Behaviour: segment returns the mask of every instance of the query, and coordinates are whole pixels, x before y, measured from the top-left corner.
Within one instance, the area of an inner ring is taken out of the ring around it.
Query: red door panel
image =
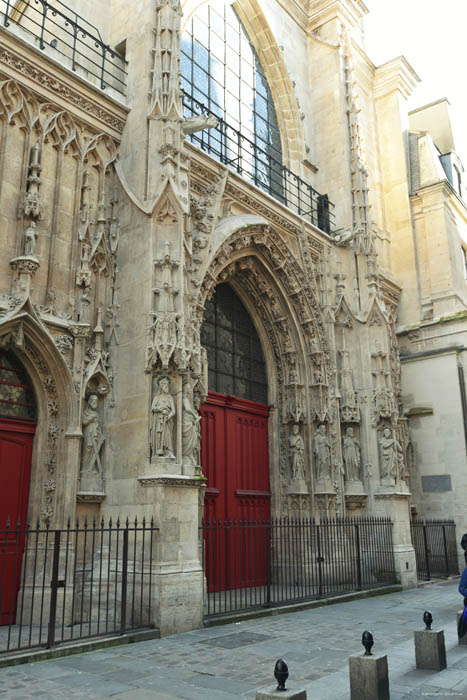
[[[267,529],[244,525],[248,521],[253,523],[270,517],[270,504],[268,450],[268,406],[210,391],[206,402],[201,408],[201,462],[207,481],[205,504],[205,520],[211,524],[206,534],[206,571],[209,592],[257,584],[266,578],[267,556]]]
[[[16,601],[20,582],[24,537],[17,538],[4,532],[8,518],[13,531],[18,521],[23,529],[26,525],[29,490],[32,446],[36,425],[30,422],[0,419],[0,476],[1,480],[0,499],[0,595],[1,606],[0,613],[0,624],[15,623]]]

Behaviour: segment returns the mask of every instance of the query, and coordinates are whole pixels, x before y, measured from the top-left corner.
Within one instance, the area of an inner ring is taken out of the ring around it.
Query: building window
[[[463,264],[464,277],[467,282],[467,252],[463,245],[462,247],[461,245],[462,254]]]
[[[454,165],[454,172],[456,180],[454,184],[455,187],[457,187],[457,191],[460,197],[462,197],[462,179],[461,174],[458,168]]]
[[[0,417],[5,418],[27,420],[36,420],[37,414],[35,396],[28,375],[14,354],[10,351],[0,350]]]
[[[206,348],[208,363],[208,385],[209,390],[267,404],[267,381],[265,363],[261,343],[254,325],[248,312],[229,284],[221,284],[216,289],[212,299],[206,302],[204,319],[201,330],[201,344]]]
[[[212,5],[203,5],[190,20],[182,38],[181,68],[186,116],[202,112],[214,114],[219,120],[218,128],[193,134],[190,139],[220,161],[236,168],[240,173],[277,198],[282,199],[283,182],[281,138],[270,89],[257,55],[232,7],[219,2]]]

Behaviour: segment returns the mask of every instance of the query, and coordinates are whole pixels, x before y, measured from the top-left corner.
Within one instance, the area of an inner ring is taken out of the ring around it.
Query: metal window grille
[[[295,519],[282,518],[267,520],[241,520],[207,521],[203,523],[204,568],[207,580],[206,617],[216,617],[257,608],[265,608],[336,595],[351,591],[390,585],[396,583],[392,538],[392,523],[390,519],[378,518],[324,519],[318,523],[311,519]]]
[[[267,404],[267,383],[265,363],[260,340],[249,314],[231,287],[226,283],[217,287],[212,299],[206,302],[206,308],[201,333],[201,342],[207,352],[209,372],[208,385],[210,390]]]
[[[153,562],[158,528],[154,526],[154,521],[130,522],[104,521],[72,525],[69,520],[65,529],[41,528],[39,523],[34,527],[8,524],[0,533],[0,653],[11,652],[27,648],[52,647],[58,644],[88,638],[122,634],[129,630],[151,627],[152,613]]]
[[[214,115],[219,123],[217,128],[194,133],[188,137],[196,145],[314,224],[327,233],[331,232],[332,206],[326,195],[321,195],[302,179],[282,164],[281,136],[271,92],[258,57],[233,9],[224,3],[221,11],[208,4],[199,9],[189,23],[182,38],[181,65],[184,111],[187,116],[206,114]]]
[[[98,79],[101,90],[109,86],[123,94],[126,86],[126,60],[103,42],[98,28],[91,24],[59,0],[25,0],[19,4],[13,0],[0,0],[0,16],[3,15],[3,26],[7,28],[14,24],[36,40],[41,51],[51,46],[60,62],[63,56],[70,60],[72,70],[76,71],[78,67],[84,70],[91,76]]]
[[[411,527],[412,541],[415,550],[418,576],[418,580],[429,580],[433,578],[445,578],[451,575],[459,575],[455,522],[451,520],[411,520]]]

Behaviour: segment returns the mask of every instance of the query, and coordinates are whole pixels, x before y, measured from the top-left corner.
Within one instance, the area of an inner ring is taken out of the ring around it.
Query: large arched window
[[[279,128],[270,89],[257,55],[232,7],[222,2],[202,5],[188,23],[182,38],[181,66],[185,113],[189,116],[201,113],[212,113],[219,119],[219,126],[215,129],[195,133],[189,138],[216,158],[229,165],[277,198],[283,199],[282,149]]]

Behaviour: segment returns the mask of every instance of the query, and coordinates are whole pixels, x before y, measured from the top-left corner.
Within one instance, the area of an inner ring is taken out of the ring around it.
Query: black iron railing
[[[35,647],[52,647],[60,643],[93,637],[122,634],[129,630],[151,627],[152,616],[153,558],[157,528],[144,520],[139,524],[136,519],[133,523],[116,521],[68,524],[65,529],[15,526],[0,530],[0,653]]]
[[[393,584],[396,580],[392,540],[392,522],[388,519],[380,518],[324,519],[318,523],[310,519],[282,519],[256,521],[216,521],[203,523],[204,568],[207,580],[207,594],[204,611],[207,617],[226,615],[250,609],[270,607],[341,594],[347,592]]]
[[[455,522],[451,520],[412,520],[411,525],[412,540],[415,551],[418,576],[418,580],[429,580],[433,578],[445,578],[451,575],[459,575]]]
[[[186,116],[194,116],[202,114],[213,115],[218,121],[218,127],[200,131],[190,135],[189,139],[205,151],[241,175],[325,232],[329,234],[333,227],[332,205],[327,196],[319,194],[314,188],[272,156],[266,149],[231,126],[223,119],[195,99],[187,92],[183,90],[183,103]]]
[[[99,30],[59,0],[23,0],[19,3],[14,0],[0,0],[0,11],[3,16],[3,26],[9,28],[13,22],[37,39],[39,48],[43,50],[48,46],[57,52],[57,60],[61,54],[70,60],[73,72],[79,67],[98,80],[101,88],[112,87],[121,93],[125,92],[126,76],[126,61],[107,45],[102,40]]]

